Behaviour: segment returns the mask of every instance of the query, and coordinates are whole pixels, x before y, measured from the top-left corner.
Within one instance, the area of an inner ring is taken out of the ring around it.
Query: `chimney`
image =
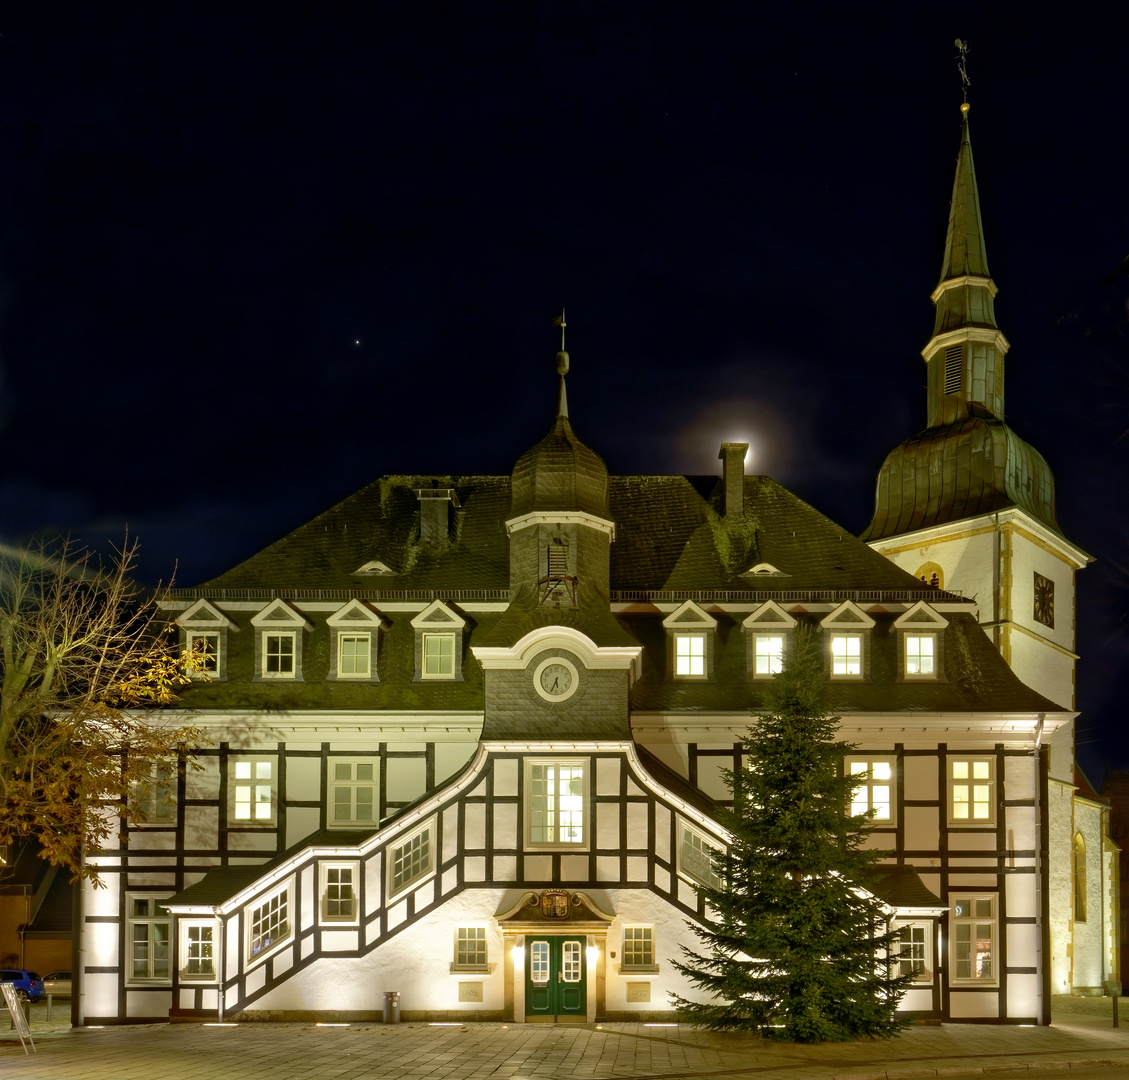
[[[457,509],[460,505],[454,488],[434,487],[414,490],[420,503],[420,543],[425,546],[434,546],[447,543],[450,532],[450,508],[452,504]]]
[[[723,515],[726,519],[735,520],[744,516],[744,460],[748,450],[748,443],[723,443],[718,457],[723,461]]]

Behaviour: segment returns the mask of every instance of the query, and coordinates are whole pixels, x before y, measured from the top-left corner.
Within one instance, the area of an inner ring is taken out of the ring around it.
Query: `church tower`
[[[962,128],[940,281],[931,297],[937,310],[933,334],[922,353],[927,367],[927,427],[889,453],[878,476],[875,515],[861,539],[925,582],[975,598],[984,630],[1022,681],[1064,707],[1075,708],[1075,572],[1093,560],[1063,536],[1056,518],[1053,474],[1042,456],[1006,425],[1004,366],[1009,344],[996,323],[994,301],[997,289],[988,268],[969,130],[969,105],[962,104]]]

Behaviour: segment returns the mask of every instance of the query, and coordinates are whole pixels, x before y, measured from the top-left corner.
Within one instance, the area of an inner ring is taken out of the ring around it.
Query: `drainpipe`
[[[218,1012],[217,1019],[219,1023],[224,1023],[225,985],[225,956],[224,923],[220,915],[219,907],[213,907],[213,913],[217,920],[218,925],[217,942],[218,958],[219,962],[218,967]]]
[[[1049,1018],[1050,991],[1046,958],[1049,953],[1049,929],[1045,915],[1045,889],[1050,884],[1045,879],[1042,853],[1044,838],[1044,789],[1046,781],[1041,743],[1045,720],[1045,713],[1039,713],[1035,731],[1033,751],[1033,761],[1035,772],[1035,867],[1036,892],[1035,896],[1036,924],[1039,928],[1038,941],[1036,952],[1036,975],[1040,1001],[1036,1023],[1043,1026]]]

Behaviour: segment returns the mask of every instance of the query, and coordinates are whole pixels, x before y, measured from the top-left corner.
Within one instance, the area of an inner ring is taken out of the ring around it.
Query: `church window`
[[[556,761],[540,760],[526,760],[526,809],[527,813],[526,838],[530,847],[581,846],[586,843],[587,805],[587,770],[585,761],[573,759]]]
[[[1074,840],[1073,850],[1074,878],[1074,921],[1084,923],[1087,919],[1087,881],[1086,848],[1085,840],[1081,833],[1076,833]]]
[[[992,824],[995,816],[993,763],[992,759],[950,758],[948,762],[949,800],[949,825]]]

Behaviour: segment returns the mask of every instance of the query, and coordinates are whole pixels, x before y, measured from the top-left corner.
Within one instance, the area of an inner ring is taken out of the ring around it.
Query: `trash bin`
[[[385,992],[383,995],[383,1023],[400,1023],[400,992]]]

